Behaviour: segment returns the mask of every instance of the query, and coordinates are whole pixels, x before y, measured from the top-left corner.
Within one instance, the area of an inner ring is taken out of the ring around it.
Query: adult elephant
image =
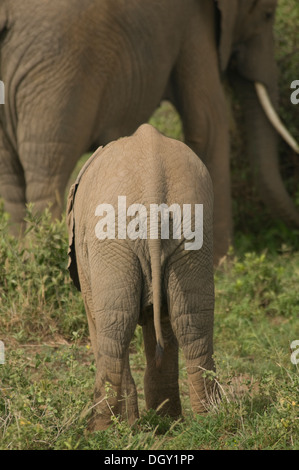
[[[263,189],[262,196],[278,216],[299,225],[299,216],[283,185],[279,172],[277,159],[276,136],[254,93],[253,81],[263,83],[275,103],[277,87],[272,35],[276,0],[127,0],[53,0],[47,3],[36,0],[0,0],[1,52],[1,77],[6,87],[6,104],[1,107],[0,160],[0,186],[6,209],[11,215],[13,224],[23,221],[26,202],[34,202],[37,210],[42,210],[50,200],[54,218],[60,215],[65,187],[76,161],[87,150],[133,132],[143,122],[147,120],[163,98],[172,100],[182,117],[186,142],[204,161],[208,167],[214,184],[215,202],[214,243],[216,260],[226,253],[232,234],[229,158],[229,133],[226,101],[220,75],[227,69],[232,55],[236,60],[236,71],[243,81],[241,85],[242,98],[245,103],[249,148],[258,176],[258,186]]]

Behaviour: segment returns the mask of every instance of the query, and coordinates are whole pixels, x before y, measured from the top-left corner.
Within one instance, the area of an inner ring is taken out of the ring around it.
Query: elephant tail
[[[154,326],[156,337],[157,342],[155,359],[157,368],[161,367],[162,360],[164,349],[164,342],[162,333],[161,322],[161,238],[153,239],[149,238],[148,240],[151,263],[152,279],[153,303],[153,308]]]

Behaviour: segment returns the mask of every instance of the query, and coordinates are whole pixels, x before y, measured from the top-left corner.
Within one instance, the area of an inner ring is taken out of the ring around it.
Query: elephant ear
[[[76,288],[80,291],[81,289],[80,284],[77,267],[75,247],[74,216],[74,203],[75,195],[78,185],[77,181],[71,186],[68,196],[67,203],[67,208],[66,217],[68,229],[69,236],[68,257],[68,265],[67,267],[69,271],[72,280]]]
[[[220,68],[223,73],[227,68],[232,51],[234,38],[234,34],[236,23],[238,8],[238,0],[216,0],[220,14],[220,31],[219,46],[219,50]]]
[[[70,188],[67,201],[66,218],[68,229],[69,238],[68,253],[68,269],[72,280],[75,286],[79,291],[81,290],[78,272],[76,259],[75,242],[75,224],[74,209],[75,197],[78,186],[83,175],[93,160],[98,156],[101,151],[102,147],[99,147],[95,153],[89,158],[82,168],[74,184]]]

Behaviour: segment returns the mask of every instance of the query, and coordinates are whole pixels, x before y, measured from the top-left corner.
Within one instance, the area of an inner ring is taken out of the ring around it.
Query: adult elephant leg
[[[50,205],[50,208],[53,220],[60,218],[64,207],[64,195],[66,187],[72,168],[69,160],[73,161],[74,155],[79,158],[76,150],[71,149],[69,144],[45,142],[37,141],[23,143],[20,147],[20,159],[24,162],[26,186],[26,200],[30,203],[34,203],[34,211],[40,213]]]
[[[192,116],[185,120],[184,126],[185,130],[186,142],[203,161],[207,167],[211,176],[213,182],[214,196],[214,264],[217,265],[223,256],[227,254],[229,247],[232,243],[233,237],[232,205],[231,200],[230,150],[229,139],[228,118],[225,112],[226,108],[224,101],[224,97],[222,97],[223,105],[222,109],[212,111],[210,116],[203,116],[200,103]]]
[[[67,183],[74,167],[78,160],[87,149],[90,142],[92,125],[94,117],[94,109],[89,106],[92,95],[88,100],[87,85],[84,81],[78,97],[76,93],[77,89],[75,85],[76,79],[72,76],[67,75],[67,69],[62,75],[56,67],[52,69],[46,88],[44,78],[41,83],[33,80],[22,93],[23,100],[18,96],[20,111],[18,117],[19,121],[17,130],[18,148],[18,154],[24,170],[26,185],[26,198],[27,202],[33,203],[36,211],[41,213],[50,203],[53,220],[60,218],[64,205],[64,197]],[[37,94],[33,86],[42,91]],[[32,119],[27,118],[32,115]]]
[[[240,77],[233,77],[234,83],[240,95],[240,101],[244,107],[245,124],[247,137],[246,141],[248,153],[253,171],[258,191],[262,199],[271,212],[274,218],[281,218],[287,225],[299,227],[299,211],[288,193],[284,184],[280,173],[278,153],[278,136],[276,131],[270,122],[257,97],[256,92],[252,83]],[[272,100],[273,106],[277,108],[277,99],[274,81],[274,86],[269,91],[270,99]]]
[[[193,124],[187,129],[186,136],[187,142],[193,150],[201,156],[210,173],[213,184],[214,200],[213,242],[214,258],[214,265],[218,265],[219,261],[227,254],[230,246],[233,242],[233,224],[232,209],[231,186],[230,153],[230,145],[227,107],[224,95],[220,88],[217,102],[210,101],[211,108],[206,117],[207,126],[202,126],[198,133],[203,132],[205,136],[208,136],[208,142],[204,153],[200,153],[200,147],[192,137],[194,129]]]
[[[105,429],[111,425],[111,415],[124,417],[132,424],[138,417],[137,394],[135,384],[130,371],[129,360],[129,345],[138,322],[140,306],[141,282],[141,275],[139,266],[123,245],[120,253],[120,244],[114,243],[105,243],[105,254],[99,253],[92,255],[90,270],[91,274],[91,287],[96,329],[96,374],[93,415],[89,427],[91,431]],[[119,254],[119,263],[115,262],[116,254]]]
[[[0,180],[1,196],[4,201],[4,210],[10,214],[11,230],[12,233],[17,236],[22,232],[24,218],[26,210],[25,203],[26,205],[24,171],[16,153],[0,125]]]
[[[207,69],[203,70],[201,65],[202,51],[194,52],[188,61],[188,52],[177,71],[176,78],[178,89],[175,102],[182,117],[186,144],[199,156],[208,168],[213,182],[214,198],[214,263],[218,264],[219,260],[226,255],[229,247],[232,242],[233,230],[231,192],[230,157],[229,120],[227,103],[220,79],[217,65],[218,61],[213,48],[205,52],[205,56],[210,57],[211,63]]]
[[[163,317],[161,321],[162,331],[164,342],[164,352],[161,367],[157,368],[155,359],[156,349],[156,339],[154,325],[152,308],[151,311],[146,313],[145,323],[143,326],[143,331],[145,350],[147,365],[144,378],[144,388],[146,404],[147,409],[153,409],[157,410],[158,414],[170,416],[176,418],[181,414],[181,407],[178,382],[178,346],[177,341],[173,333],[168,316]]]
[[[215,370],[213,358],[213,338],[214,302],[213,267],[207,258],[212,256],[203,249],[191,252],[187,251],[179,252],[172,258],[168,268],[169,309],[172,327],[185,358],[187,370],[191,405],[194,412],[199,413],[205,412],[210,404],[217,395],[217,389],[213,377],[205,376],[207,372]]]

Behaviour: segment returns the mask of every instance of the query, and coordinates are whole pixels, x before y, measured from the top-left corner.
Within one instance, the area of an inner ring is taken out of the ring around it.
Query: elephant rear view
[[[144,381],[146,408],[158,409],[159,413],[177,417],[181,414],[178,380],[178,352],[181,347],[185,357],[188,376],[191,403],[194,413],[206,412],[209,401],[217,394],[213,380],[204,378],[204,370],[214,370],[213,355],[213,332],[214,296],[212,230],[213,210],[213,193],[211,180],[205,165],[185,144],[163,136],[150,125],[144,124],[132,136],[120,139],[98,149],[83,168],[69,194],[67,211],[69,235],[69,270],[74,283],[82,293],[88,320],[91,340],[96,360],[96,375],[93,414],[90,423],[90,430],[106,429],[111,423],[111,413],[124,417],[132,424],[138,417],[137,394],[129,363],[129,345],[138,323],[142,324],[147,364]]]

